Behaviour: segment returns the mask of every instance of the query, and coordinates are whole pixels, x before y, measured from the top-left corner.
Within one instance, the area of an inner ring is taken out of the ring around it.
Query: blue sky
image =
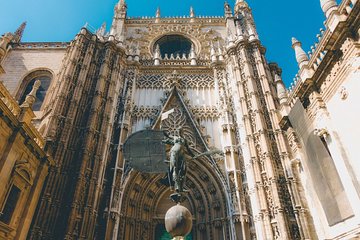
[[[104,21],[109,27],[112,21],[113,9],[118,0],[33,0],[29,1],[21,0],[0,0],[0,5],[4,9],[0,15],[0,34],[7,32],[13,32],[23,21],[27,21],[28,24],[24,34],[23,41],[27,42],[66,41],[72,40],[81,27],[87,22],[94,28],[99,28]],[[269,62],[277,62],[283,70],[283,78],[288,86],[298,70],[291,44],[291,37],[294,36],[303,43],[304,50],[307,52],[314,43],[320,28],[324,28],[323,23],[325,18],[320,6],[320,0],[303,0],[299,1],[289,0],[247,0],[252,9],[262,44],[268,49],[266,55]],[[127,0],[129,16],[154,16],[157,6],[160,6],[162,16],[188,15],[190,6],[194,7],[196,15],[218,16],[223,15],[223,0]],[[235,0],[227,0],[233,8]]]

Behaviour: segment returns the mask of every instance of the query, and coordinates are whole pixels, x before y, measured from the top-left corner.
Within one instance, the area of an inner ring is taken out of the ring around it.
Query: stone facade
[[[355,0],[344,0],[339,6],[332,0],[319,1],[327,17],[326,26],[309,57],[304,51],[299,41],[293,38],[293,45],[300,70],[290,90],[285,89],[281,77],[281,69],[274,63],[268,63],[256,29],[251,10],[245,1],[237,0],[233,11],[228,4],[224,4],[224,17],[197,17],[192,8],[188,17],[162,18],[159,8],[155,17],[128,18],[126,1],[120,0],[116,6],[111,30],[107,34],[104,26],[94,33],[83,27],[71,43],[24,43],[20,41],[23,28],[12,34],[5,34],[0,43],[0,61],[3,73],[0,78],[18,101],[23,98],[37,78],[45,82],[39,110],[35,112],[34,123],[44,137],[45,152],[53,158],[55,164],[51,167],[28,232],[24,232],[28,239],[157,239],[162,234],[165,212],[173,205],[168,198],[170,191],[164,180],[164,174],[148,174],[136,172],[125,163],[122,153],[122,145],[130,134],[148,128],[164,130],[171,135],[180,126],[194,153],[199,153],[214,147],[222,149],[225,154],[222,158],[205,157],[188,162],[188,175],[185,188],[189,190],[188,199],[184,204],[193,214],[192,239],[355,239],[359,237],[360,211],[359,164],[356,158],[359,114],[357,110],[359,83],[359,3]],[[161,114],[174,109],[167,119],[161,120]]]
[[[313,226],[318,239],[359,239],[359,233],[359,166],[355,156],[358,151],[357,134],[360,133],[356,127],[360,116],[355,103],[360,98],[353,92],[359,90],[359,59],[360,53],[359,42],[359,4],[355,1],[344,1],[338,6],[335,1],[321,1],[324,13],[327,17],[325,24],[326,29],[321,31],[318,37],[318,41],[307,55],[301,48],[301,44],[293,38],[293,45],[300,68],[288,95],[289,97],[283,101],[280,111],[283,118],[282,122],[291,147],[291,164],[295,182],[306,200],[307,209],[313,220]],[[300,116],[295,109],[297,104],[303,108],[303,114],[307,127],[300,126],[294,116]],[[312,143],[319,147],[317,151],[317,156],[313,154],[310,145]],[[308,128],[310,136],[304,135],[304,128]],[[312,136],[316,136],[314,140],[309,140]],[[290,121],[286,120],[289,115]]]
[[[1,209],[0,222],[0,239],[25,239],[29,230],[30,226],[41,192],[51,162],[51,158],[47,156],[44,150],[44,140],[30,121],[35,116],[30,107],[25,104],[19,106],[4,86],[0,81],[0,180],[1,184],[0,195],[0,205]]]

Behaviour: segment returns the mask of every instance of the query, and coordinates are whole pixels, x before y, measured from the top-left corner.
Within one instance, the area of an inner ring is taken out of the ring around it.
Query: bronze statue
[[[197,155],[194,155],[188,144],[187,140],[183,137],[181,133],[181,129],[180,128],[175,131],[175,136],[170,136],[164,132],[165,136],[167,137],[163,142],[172,146],[170,150],[169,167],[169,171],[168,173],[170,185],[176,193],[172,194],[171,197],[175,202],[180,202],[184,200],[183,192],[185,192],[184,185],[186,177],[187,167],[185,153],[191,156],[191,159],[196,159],[202,156],[207,156],[215,154],[223,154],[222,151],[216,149],[204,152]]]
[[[195,157],[193,153],[189,147],[186,139],[182,138],[181,129],[177,129],[175,136],[170,136],[166,134],[167,139],[162,141],[166,144],[173,145],[170,150],[169,169],[169,176],[170,184],[174,189],[178,193],[184,192],[183,186],[185,181],[187,168],[186,164],[185,153],[186,151],[191,157]]]

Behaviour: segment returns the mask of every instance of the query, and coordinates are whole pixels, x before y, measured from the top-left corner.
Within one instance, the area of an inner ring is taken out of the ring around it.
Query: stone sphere
[[[192,228],[192,216],[189,210],[179,204],[178,205],[171,207],[167,212],[165,216],[165,227],[168,233],[173,237],[179,237],[179,236],[183,237],[190,233]]]

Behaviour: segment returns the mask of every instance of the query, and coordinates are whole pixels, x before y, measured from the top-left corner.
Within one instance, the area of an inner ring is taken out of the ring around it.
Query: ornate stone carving
[[[153,45],[157,39],[165,34],[182,34],[186,36],[192,40],[196,47],[197,51],[197,56],[201,59],[205,59],[209,54],[210,51],[209,44],[212,40],[220,41],[223,45],[224,41],[222,38],[220,33],[214,30],[205,28],[202,24],[180,24],[171,22],[173,23],[161,24],[150,24],[146,26],[146,28],[137,29],[137,31],[130,33],[131,37],[127,38],[126,43],[127,41],[128,45],[136,43],[139,44],[140,53],[148,58],[152,57],[153,49]]]
[[[212,106],[195,106],[191,108],[191,112],[194,114],[195,118],[200,119],[216,119],[220,117],[220,114],[217,108],[218,107]]]
[[[181,78],[179,84],[179,88],[183,89],[202,88],[213,88],[214,86],[213,76],[210,74],[195,73],[191,74],[181,73]],[[168,76],[169,76],[167,72],[159,73],[151,72],[153,73],[148,73],[140,75],[136,83],[138,88],[152,88],[154,89],[169,88]]]
[[[346,100],[348,96],[348,92],[346,88],[343,86],[342,86],[339,91],[339,93],[341,100]]]
[[[133,117],[137,119],[155,119],[158,115],[161,109],[161,106],[154,107],[150,106],[134,106],[132,112],[132,117]]]

